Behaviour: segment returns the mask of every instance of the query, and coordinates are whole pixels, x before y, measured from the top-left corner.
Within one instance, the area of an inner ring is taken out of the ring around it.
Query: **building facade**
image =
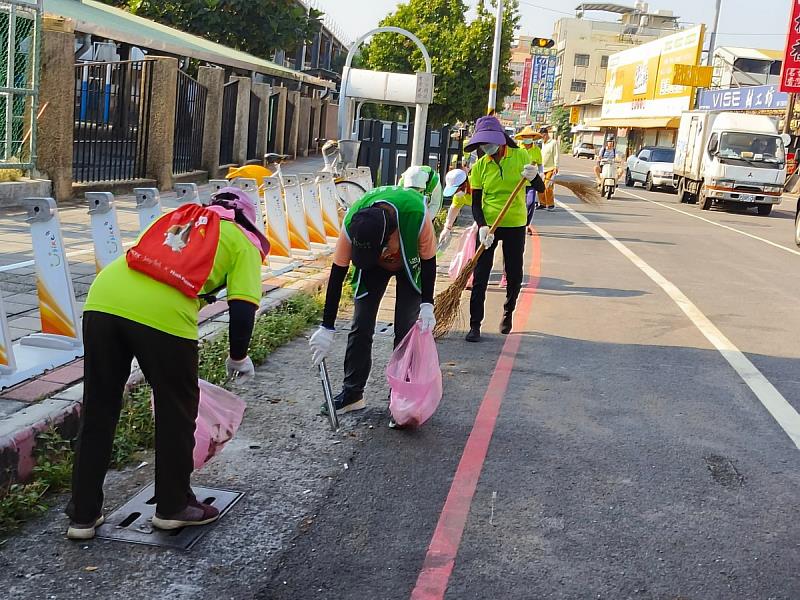
[[[783,56],[783,50],[773,50],[733,47],[719,47],[714,51],[712,88],[733,88],[753,86],[774,85],[779,83]]]
[[[566,105],[588,98],[602,97],[604,91],[609,57],[616,53],[674,33],[680,29],[679,18],[668,10],[651,11],[647,3],[637,2],[634,8],[608,3],[581,3],[576,10],[576,18],[561,18],[555,25],[553,38],[556,42],[556,66],[554,90],[554,105]],[[614,21],[586,18],[586,12],[620,16]]]

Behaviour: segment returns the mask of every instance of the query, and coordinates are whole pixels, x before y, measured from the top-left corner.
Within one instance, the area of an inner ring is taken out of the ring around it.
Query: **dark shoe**
[[[500,332],[501,334],[506,335],[510,333],[512,329],[513,319],[513,313],[504,313],[502,320],[501,319]]]
[[[100,515],[95,521],[85,524],[81,524],[71,521],[67,532],[67,538],[73,540],[88,540],[95,537],[96,529],[98,527],[104,523],[104,516]]]
[[[480,329],[476,327],[472,327],[465,337],[465,341],[475,343],[481,341]]]
[[[337,414],[341,414],[353,411],[360,410],[365,408],[365,402],[363,398],[363,394],[352,394],[348,395],[344,390],[334,397],[334,405],[336,408]],[[321,412],[322,415],[327,416],[328,412],[327,403],[322,405]]]
[[[176,514],[164,516],[156,513],[152,520],[153,526],[159,529],[166,530],[172,530],[190,526],[198,526],[211,523],[219,518],[219,510],[211,505],[205,504],[194,499],[189,502],[186,508]]]
[[[548,211],[553,211],[555,210],[555,206],[553,205],[549,206],[547,208]]]

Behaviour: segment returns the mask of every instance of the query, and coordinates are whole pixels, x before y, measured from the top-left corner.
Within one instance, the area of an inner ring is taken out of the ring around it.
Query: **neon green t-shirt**
[[[542,154],[541,150],[537,145],[533,144],[529,148],[524,146],[523,147],[529,154],[531,164],[534,164],[538,166],[542,166]]]
[[[121,256],[103,269],[92,284],[83,311],[98,311],[125,318],[181,338],[198,339],[198,315],[201,301],[187,296],[175,288],[128,268],[125,256]],[[227,300],[241,300],[259,304],[261,297],[261,254],[234,223],[222,219],[220,223],[220,237],[212,269],[201,293],[209,293],[223,286],[227,286]]]
[[[471,193],[466,193],[460,196],[454,195],[452,198],[452,205],[460,209],[463,207],[472,205],[472,197]]]
[[[520,182],[525,165],[530,164],[530,158],[526,149],[507,147],[505,156],[498,162],[487,156],[481,157],[471,169],[469,177],[471,188],[482,190],[482,209],[488,225],[492,225],[502,209],[516,185]],[[501,227],[520,227],[527,225],[527,212],[525,200],[526,187],[523,186],[500,224]]]

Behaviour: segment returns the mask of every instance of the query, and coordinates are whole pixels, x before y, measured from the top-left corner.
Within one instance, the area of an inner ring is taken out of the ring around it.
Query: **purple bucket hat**
[[[269,253],[270,245],[266,237],[262,234],[260,229],[257,225],[258,218],[256,208],[248,194],[239,188],[231,186],[219,189],[212,197],[212,203],[219,200],[223,203],[240,210],[242,214],[252,227],[243,228],[248,237],[256,246],[265,257]]]
[[[475,130],[471,138],[464,148],[466,152],[473,152],[482,144],[488,144],[507,145],[513,148],[518,148],[517,144],[508,136],[499,120],[494,116],[485,116],[479,118],[476,122]]]

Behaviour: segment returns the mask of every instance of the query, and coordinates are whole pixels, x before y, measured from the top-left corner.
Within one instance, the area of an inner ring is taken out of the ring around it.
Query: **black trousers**
[[[482,254],[478,261],[474,274],[470,303],[470,326],[474,328],[480,328],[485,315],[485,301],[486,291],[493,264],[494,256],[498,243],[502,242],[503,259],[507,283],[504,313],[513,313],[520,292],[523,279],[523,271],[524,251],[526,236],[526,226],[520,227],[501,227],[496,230],[494,244]]]
[[[156,448],[155,487],[156,509],[160,515],[171,515],[184,509],[192,495],[190,479],[193,468],[194,433],[199,401],[198,376],[198,341],[174,336],[124,318],[100,312],[84,312],[83,323],[85,354],[84,398],[79,435],[76,447],[73,473],[72,496],[66,512],[77,523],[89,523],[101,514],[103,502],[103,483],[110,462],[113,440],[122,405],[124,387],[130,372],[131,361],[135,357],[153,390],[155,406],[155,444]]]
[[[394,322],[394,346],[396,347],[406,336],[418,319],[421,301],[421,295],[412,285],[404,271],[393,272],[377,267],[362,273],[362,281],[368,292],[366,296],[354,300],[354,313],[346,350],[344,370],[345,374],[343,387],[346,394],[362,394],[365,387],[372,367],[372,345],[377,316],[380,304],[391,278],[396,277],[396,292]]]

